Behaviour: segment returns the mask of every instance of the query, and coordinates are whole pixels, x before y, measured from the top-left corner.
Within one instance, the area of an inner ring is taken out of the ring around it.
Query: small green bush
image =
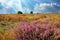
[[[33,11],[31,11],[30,14],[33,14]]]
[[[18,11],[18,14],[24,14],[20,11]]]

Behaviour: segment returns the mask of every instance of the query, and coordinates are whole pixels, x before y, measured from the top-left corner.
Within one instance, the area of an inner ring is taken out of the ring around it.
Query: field
[[[0,14],[0,40],[60,40],[60,14]]]

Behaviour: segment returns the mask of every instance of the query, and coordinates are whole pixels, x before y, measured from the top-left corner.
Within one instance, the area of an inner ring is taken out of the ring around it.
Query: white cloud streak
[[[41,4],[36,4],[34,8],[34,13],[40,12],[41,13],[45,12],[47,8],[48,10],[48,6],[50,8],[54,8],[54,6],[60,6],[60,5],[58,5],[55,3],[39,3]],[[47,10],[46,14],[48,12]],[[54,10],[53,9],[53,11],[54,11]]]
[[[21,0],[0,0],[0,4],[1,2],[3,7],[4,5],[4,8],[2,9],[6,10],[4,12],[6,11],[7,13],[7,9],[12,8],[14,9],[14,11],[22,11],[22,9]],[[17,10],[15,10],[14,6],[15,7],[16,7]],[[2,10],[2,11],[3,11],[3,10]]]
[[[25,9],[21,12],[26,13],[30,13],[31,10],[30,9],[25,7],[26,8],[22,8]]]

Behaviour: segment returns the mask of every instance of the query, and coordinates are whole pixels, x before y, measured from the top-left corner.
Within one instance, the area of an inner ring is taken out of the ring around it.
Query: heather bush
[[[57,27],[59,25],[59,22],[50,22],[46,24],[39,24],[38,22],[32,22],[32,23],[28,23],[28,22],[22,23],[20,24],[21,25],[13,29],[13,30],[11,30],[15,34],[15,38],[16,40],[60,40],[60,28]],[[55,26],[56,26],[56,27]],[[54,27],[55,27],[55,28]]]

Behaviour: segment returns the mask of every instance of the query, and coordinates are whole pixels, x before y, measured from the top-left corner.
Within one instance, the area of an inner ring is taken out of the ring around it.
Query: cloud
[[[22,12],[25,13],[30,13],[31,10],[28,8],[24,7]]]
[[[54,0],[0,0],[0,4],[1,2],[0,7],[0,13],[17,13],[17,11],[22,11],[24,13],[29,13],[31,10],[35,12],[33,13],[38,13],[36,12],[41,13],[49,13],[56,12],[60,12],[60,1],[59,3],[55,1],[58,1],[56,0],[52,1]]]
[[[37,13],[37,12],[42,13],[50,13],[59,12],[60,8],[60,5],[56,4],[58,3],[39,3],[41,4],[36,4],[34,8],[34,12]]]
[[[2,12],[7,13],[15,13],[20,10],[21,12],[22,10],[21,1],[19,0],[0,0],[0,13],[4,13]]]
[[[15,13],[15,10],[14,9],[10,7],[11,8],[5,8],[0,2],[0,13],[6,14],[7,13]]]
[[[12,11],[14,12],[15,10],[13,10],[13,8],[12,9],[10,9],[11,7],[6,8],[5,6],[0,3],[0,13],[2,13],[2,14],[6,14],[6,13],[12,13]],[[11,10],[11,11],[10,10]],[[10,12],[9,12],[10,11]]]

